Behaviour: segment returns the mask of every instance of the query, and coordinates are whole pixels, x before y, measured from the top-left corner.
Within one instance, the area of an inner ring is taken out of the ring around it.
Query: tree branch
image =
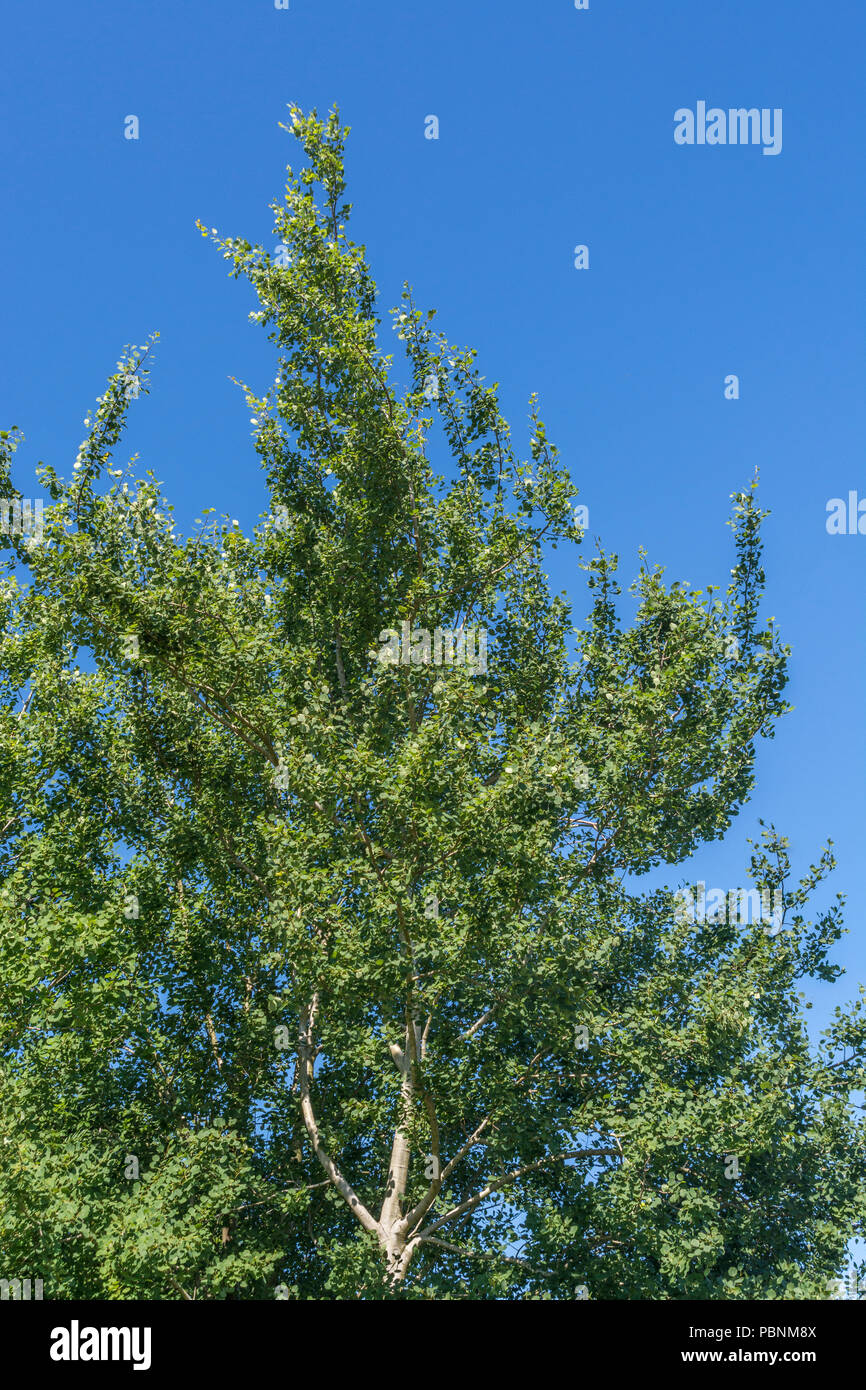
[[[312,1022],[318,1002],[318,996],[314,996],[313,1002],[302,1010],[299,1021],[298,1049],[299,1057],[298,1075],[301,1111],[314,1153],[332,1183],[365,1230],[381,1236],[381,1229],[379,1224],[360,1200],[350,1184],[333,1161],[322,1144],[309,1092],[309,1083],[312,1072],[311,1052],[312,1048],[311,1038]]]
[[[501,1187],[516,1180],[527,1173],[538,1169],[548,1164],[572,1158],[585,1157],[618,1157],[617,1150],[607,1149],[589,1149],[591,1150],[565,1151],[555,1155],[550,1155],[523,1166],[500,1178],[491,1180],[482,1191],[438,1218],[415,1238],[417,1239],[428,1236],[448,1222],[472,1210],[483,1200]]]

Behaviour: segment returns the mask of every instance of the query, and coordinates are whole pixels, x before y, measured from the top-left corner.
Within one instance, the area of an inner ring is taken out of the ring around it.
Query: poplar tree
[[[751,848],[748,875],[757,891],[783,893],[782,927],[687,919],[677,908],[678,864],[728,831],[752,790],[756,747],[783,714],[787,651],[762,611],[761,510],[754,485],[732,498],[733,568],[725,588],[670,582],[642,554],[625,624],[614,556],[588,544],[575,488],[531,397],[527,447],[519,448],[472,350],[452,345],[406,290],[393,318],[399,366],[381,345],[375,286],[362,247],[348,238],[341,122],[291,108],[291,130],[307,161],[274,205],[274,250],[199,227],[255,292],[277,370],[264,394],[243,385],[270,506],[252,532],[209,513],[183,536],[154,474],[115,460],[122,433],[149,388],[153,341],[127,349],[94,406],[68,479],[42,464],[43,534],[2,536],[0,701],[0,1276],[43,1278],[46,1299],[771,1299],[825,1297],[864,1218],[864,1128],[851,1096],[864,1086],[864,990],[814,1044],[806,1033],[804,979],[836,980],[829,953],[842,932],[841,899],[811,911],[810,898],[834,865],[829,847],[797,878],[784,837],[767,825]],[[544,574],[548,546],[569,554],[587,597],[577,614]],[[13,498],[12,457],[22,434],[3,431],[0,491]]]

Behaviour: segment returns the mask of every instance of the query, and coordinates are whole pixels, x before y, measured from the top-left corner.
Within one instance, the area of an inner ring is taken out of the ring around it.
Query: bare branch
[[[428,1244],[456,1254],[462,1257],[501,1262],[517,1266],[531,1272],[543,1275],[551,1275],[553,1271],[546,1269],[542,1269],[519,1257],[508,1256],[498,1252],[482,1252],[469,1250],[434,1237],[419,1236],[415,1238],[415,1244]]]
[[[381,1235],[379,1224],[360,1200],[350,1184],[333,1161],[322,1144],[309,1092],[309,1084],[312,1073],[312,1042],[311,1038],[312,1022],[317,1007],[318,999],[315,995],[312,1003],[303,1009],[300,1016],[298,1042],[299,1064],[296,1070],[299,1084],[301,1111],[314,1153],[330,1180],[364,1228],[370,1232]]]
[[[208,1036],[215,1061],[219,1072],[221,1073],[223,1065],[223,1061],[219,1053],[217,1039],[211,1014],[207,1013],[205,1016],[205,1020]]]
[[[520,1178],[530,1171],[534,1171],[551,1163],[573,1158],[606,1157],[618,1157],[618,1151],[611,1149],[588,1149],[590,1150],[565,1151],[555,1155],[550,1155],[523,1166],[502,1177],[492,1180],[476,1195],[452,1209],[431,1223],[416,1239],[428,1236],[447,1223],[472,1210],[483,1200],[501,1187]]]

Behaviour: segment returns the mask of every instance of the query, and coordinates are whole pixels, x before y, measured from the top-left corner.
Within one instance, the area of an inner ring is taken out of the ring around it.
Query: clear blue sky
[[[482,372],[499,382],[519,439],[529,391],[540,392],[544,417],[590,508],[590,531],[618,553],[628,583],[641,545],[676,578],[725,584],[732,559],[727,498],[761,468],[763,500],[773,511],[765,533],[770,605],[793,649],[792,713],[760,755],[758,790],[724,843],[703,852],[687,872],[722,887],[739,884],[758,814],[776,821],[804,866],[831,834],[840,860],[835,885],[848,894],[848,935],[837,956],[852,972],[836,986],[814,986],[816,1021],[866,977],[861,889],[866,777],[864,623],[866,536],[827,536],[826,500],[865,488],[863,73],[866,12],[861,0],[595,1],[579,13],[571,0],[439,0],[434,6],[395,0],[293,0],[287,12],[267,0],[85,0],[85,4],[6,7],[0,142],[5,191],[0,238],[4,331],[0,348],[0,423],[24,429],[18,486],[41,458],[69,474],[87,412],[124,346],[161,331],[149,397],[135,404],[126,448],[164,481],[182,530],[209,504],[250,526],[266,504],[244,403],[229,373],[259,386],[272,380],[271,347],[247,318],[252,296],[196,231],[193,220],[272,245],[269,203],[297,146],[278,126],[289,100],[324,111],[336,102],[351,130],[348,166],[354,237],[366,243],[387,312],[406,277],[454,341],[478,347]],[[783,151],[774,158],[753,147],[679,147],[673,141],[674,111],[704,99],[709,106],[783,108]],[[559,551],[550,558],[554,579],[586,611],[581,575]],[[723,399],[726,374],[740,376],[740,400]],[[589,270],[573,269],[575,244],[590,247]],[[140,117],[140,140],[123,139],[126,115]],[[439,116],[440,140],[424,139],[424,118]]]

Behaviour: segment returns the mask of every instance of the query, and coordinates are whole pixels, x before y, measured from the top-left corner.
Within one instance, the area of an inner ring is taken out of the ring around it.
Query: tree
[[[827,955],[842,930],[840,901],[809,922],[803,909],[832,864],[830,849],[794,884],[785,841],[769,826],[751,852],[755,889],[784,892],[783,929],[688,919],[671,889],[640,889],[639,877],[724,834],[752,789],[755,746],[782,714],[787,651],[760,613],[762,516],[754,486],[733,498],[736,562],[727,590],[694,591],[641,561],[632,627],[617,618],[616,559],[600,550],[584,561],[590,609],[580,625],[544,577],[544,546],[580,546],[584,531],[574,489],[531,399],[529,456],[522,460],[472,351],[451,346],[406,292],[393,322],[410,371],[402,392],[378,343],[375,289],[362,248],[347,238],[341,124],[291,109],[292,131],[310,161],[274,206],[278,253],[209,234],[255,291],[279,362],[273,386],[261,397],[245,386],[272,507],[251,536],[225,517],[180,537],[156,479],[112,464],[133,401],[148,392],[150,343],[127,350],[95,408],[68,482],[43,465],[44,538],[4,537],[2,676],[0,1241],[10,1276],[40,1275],[50,1298],[306,1298],[823,1298],[863,1220],[864,1133],[849,1097],[863,1083],[864,995],[810,1049],[798,980],[838,977]],[[4,432],[0,486],[10,496],[14,430]]]

